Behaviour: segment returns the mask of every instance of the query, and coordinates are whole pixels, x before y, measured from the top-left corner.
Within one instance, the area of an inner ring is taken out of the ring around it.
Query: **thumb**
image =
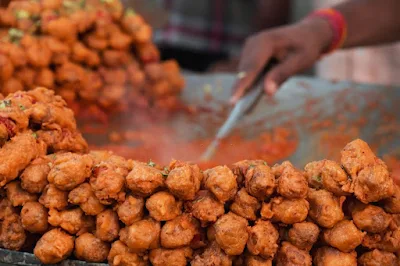
[[[289,55],[282,61],[269,71],[266,77],[264,82],[264,86],[265,92],[269,95],[274,95],[277,91],[280,85],[286,81],[287,79],[296,74],[302,70],[307,67],[308,63],[306,62],[305,57],[301,54],[296,53]]]

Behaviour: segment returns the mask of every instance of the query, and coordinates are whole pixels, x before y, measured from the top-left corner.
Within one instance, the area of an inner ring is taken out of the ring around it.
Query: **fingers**
[[[266,77],[264,83],[265,92],[269,95],[274,95],[277,91],[280,85],[284,82],[290,77],[298,73],[304,69],[309,65],[309,60],[304,54],[300,53],[294,53],[289,55],[269,72]]]
[[[230,104],[235,104],[245,93],[247,89],[248,89],[256,78],[258,74],[262,69],[266,63],[271,57],[273,53],[272,44],[267,42],[266,46],[262,35],[257,36],[253,37],[247,41],[242,52],[242,55],[238,67],[238,77],[233,87],[233,94],[230,100]]]

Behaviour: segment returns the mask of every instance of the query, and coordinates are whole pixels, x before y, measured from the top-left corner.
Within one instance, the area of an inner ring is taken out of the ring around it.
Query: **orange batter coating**
[[[357,253],[353,251],[354,252],[348,253],[340,252],[340,251],[334,248],[330,247],[320,247],[316,252],[314,256],[313,261],[315,266],[335,265],[348,266],[357,266]]]
[[[97,215],[101,213],[105,208],[105,206],[101,204],[99,200],[95,195],[89,183],[83,183],[71,191],[70,191],[68,195],[68,202],[78,206],[88,215]]]
[[[248,234],[247,230],[248,222],[247,220],[231,212],[230,212],[220,217],[214,225],[215,233],[215,237],[216,241],[225,252],[228,255],[239,255],[243,252],[247,242],[248,238]]]
[[[65,209],[68,205],[68,192],[60,190],[54,185],[52,184],[48,184],[44,189],[43,193],[42,194],[39,199],[39,203],[40,203],[49,209],[54,209],[61,210]]]
[[[258,211],[261,207],[261,206],[257,199],[253,197],[248,194],[245,188],[242,188],[242,189],[238,191],[231,206],[230,205],[230,210],[234,213],[243,217],[249,220],[256,220]]]
[[[187,260],[191,258],[192,256],[192,250],[188,247],[184,247],[186,248],[172,249],[165,249],[161,248],[155,249],[150,251],[149,256],[150,262],[155,266],[186,266],[187,264]]]
[[[60,229],[56,228],[49,231],[44,234],[39,240],[36,245],[34,249],[34,253],[37,258],[39,258],[42,263],[49,264],[53,264],[58,263],[65,259],[72,253],[74,246],[74,241],[73,237],[69,235]]]
[[[14,207],[19,206],[23,206],[28,202],[32,202],[37,201],[38,198],[36,194],[32,194],[22,189],[19,181],[12,181],[6,185],[7,197]]]
[[[122,241],[118,240],[112,243],[110,251],[108,255],[108,263],[113,266],[119,265],[122,266],[127,266],[131,265],[138,266],[146,266],[149,264],[144,259],[137,254],[130,251],[128,247],[122,242]]]
[[[210,243],[203,253],[196,255],[191,262],[191,266],[211,266],[218,265],[225,266],[232,265],[232,257],[226,254],[216,242],[215,241]]]
[[[154,194],[149,198],[147,199],[146,203],[146,207],[149,212],[149,215],[154,219],[158,221],[166,221],[171,220],[181,214],[182,205],[181,201],[175,199],[173,195],[165,191],[161,191]]]
[[[395,254],[389,252],[381,251],[377,249],[372,250],[361,255],[358,259],[358,265],[363,266],[375,266],[381,265],[394,266],[398,265],[398,261]]]
[[[245,186],[248,193],[253,196],[260,200],[264,200],[269,197],[274,193],[276,186],[275,178],[270,167],[264,164],[264,162],[258,165],[253,165],[251,161],[245,176]]]
[[[124,224],[129,226],[130,225],[134,222],[138,221],[142,219],[144,215],[144,199],[140,197],[137,197],[130,195],[126,197],[125,201],[118,205],[117,208],[117,213],[119,218]]]
[[[343,252],[350,252],[354,250],[358,246],[362,243],[365,233],[361,232],[354,224],[352,220],[343,220],[339,222],[331,229],[326,229],[323,233],[323,238],[325,242]]]
[[[79,208],[73,208],[75,209],[71,209],[60,211],[55,210],[57,209],[50,209],[49,211],[49,215],[48,220],[49,224],[55,227],[60,227],[66,231],[71,234],[77,234],[84,226],[84,215],[83,211]]]
[[[307,251],[302,250],[293,245],[288,242],[282,242],[281,246],[277,254],[276,265],[279,266],[299,265],[306,266],[311,266],[312,264],[312,259],[310,255]]]
[[[1,246],[7,249],[14,250],[20,250],[22,247],[26,239],[26,234],[21,222],[21,219],[19,215],[15,213],[11,213],[4,217],[3,221],[1,221],[0,234],[0,246]]]
[[[48,212],[46,208],[38,202],[28,202],[26,203],[25,203],[21,210],[21,219],[22,227],[26,230],[32,233],[43,233],[47,231],[48,227]]]
[[[272,221],[281,222],[287,224],[292,224],[301,222],[306,219],[309,212],[310,206],[307,200],[303,199],[286,199],[282,197],[276,197],[271,200],[270,203],[263,203],[261,210],[261,218],[266,220],[267,219],[272,219]]]
[[[185,163],[177,161],[172,161],[169,167],[170,171],[166,179],[165,183],[168,189],[177,197],[183,200],[193,200],[197,192],[199,191],[203,175],[200,169],[197,165],[192,165]]]
[[[174,219],[166,222],[162,228],[160,237],[161,241],[161,246],[165,248],[178,248],[186,246],[189,246],[196,234],[198,234],[198,229],[199,225],[197,221],[189,214],[183,214]]]
[[[134,252],[142,252],[148,249],[154,249],[160,247],[160,234],[161,228],[160,223],[150,218],[148,218],[133,223],[133,224],[120,230],[120,240],[129,247],[130,250]]]
[[[140,196],[149,196],[159,189],[164,186],[164,179],[161,171],[155,168],[144,163],[134,161],[132,165],[132,169],[126,178],[127,187],[131,190],[133,194]]]
[[[50,167],[49,163],[52,161],[47,157],[39,157],[31,162],[25,169],[22,173],[20,177],[21,181],[21,188],[31,193],[41,193],[44,189],[48,183],[47,178],[48,174],[50,171]]]
[[[282,173],[278,177],[278,182],[277,191],[280,195],[289,199],[301,198],[305,198],[307,194],[308,190],[308,185],[305,177],[302,172],[293,167],[291,164],[282,164],[283,170],[282,168]]]
[[[96,220],[96,234],[95,232],[96,237],[103,241],[107,242],[111,242],[117,238],[120,230],[120,227],[117,213],[114,211],[110,209],[106,209],[101,213],[97,215]]]
[[[394,194],[390,197],[384,200],[383,202],[383,206],[386,211],[393,214],[397,214],[400,213],[400,187],[399,185],[395,185],[394,190]]]
[[[231,170],[226,166],[218,166],[214,168],[209,169],[204,172],[204,177],[203,181],[204,187],[213,193],[217,199],[223,203],[234,198],[238,188],[236,178]]]
[[[249,237],[247,241],[247,247],[250,253],[254,255],[258,255],[266,259],[273,258],[278,250],[278,243],[279,235],[278,231],[271,222],[268,221],[258,220],[254,226],[249,229]]]
[[[392,218],[390,214],[386,213],[383,209],[377,206],[371,205],[366,205],[359,203],[351,210],[353,220],[356,226],[361,230],[366,231],[372,233],[379,233],[385,231],[388,227],[391,222],[392,222]]]
[[[311,222],[300,222],[302,223],[297,223],[293,224],[292,228],[289,229],[288,234],[288,241],[295,246],[299,248],[307,251],[311,250],[313,245],[317,242],[320,231],[319,227],[315,224]]]
[[[102,262],[106,260],[109,253],[110,247],[108,243],[104,242],[92,234],[88,233],[84,233],[75,239],[75,245],[74,254],[78,259],[90,262]]]

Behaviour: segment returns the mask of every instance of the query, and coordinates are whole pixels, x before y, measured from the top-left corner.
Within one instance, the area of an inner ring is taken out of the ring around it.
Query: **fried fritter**
[[[146,203],[146,207],[149,212],[149,215],[153,218],[158,221],[166,221],[171,220],[181,214],[182,210],[182,202],[178,200],[171,194],[165,191],[161,191],[154,194],[147,199]]]
[[[75,245],[74,254],[78,259],[83,260],[89,262],[102,262],[106,260],[109,253],[110,247],[108,243],[104,242],[98,238],[97,238],[92,234],[88,233],[84,233],[75,239]]]
[[[101,204],[97,197],[95,195],[89,183],[82,183],[82,184],[70,191],[68,195],[68,202],[69,202],[75,205],[79,205],[82,210],[88,215],[97,215],[102,212],[105,208],[105,206]]]
[[[126,178],[126,182],[127,186],[132,192],[134,194],[141,196],[149,196],[160,188],[164,186],[164,179],[161,171],[144,163],[134,161],[132,165],[132,169]]]
[[[357,253],[354,251],[350,253],[345,253],[331,247],[320,247],[316,252],[314,256],[313,261],[315,266],[323,266],[330,265],[334,266],[338,265],[343,266],[357,266]]]
[[[19,206],[23,206],[28,202],[32,202],[37,201],[38,197],[36,194],[32,194],[22,189],[19,181],[12,181],[6,185],[7,197],[14,207]]]
[[[310,255],[307,251],[302,250],[293,245],[288,242],[282,242],[281,246],[277,254],[276,262],[276,266],[311,266],[312,264],[312,259]]]
[[[186,266],[187,264],[187,260],[192,257],[192,250],[188,247],[184,247],[186,248],[172,249],[165,249],[161,248],[155,249],[150,251],[149,256],[150,262],[155,266]]]
[[[358,246],[362,243],[365,233],[361,232],[354,224],[352,220],[343,220],[339,222],[331,229],[326,229],[323,233],[323,238],[326,243],[333,247],[334,247],[343,252],[350,252],[354,250]]]
[[[311,222],[300,222],[302,223],[297,223],[293,224],[292,228],[289,229],[288,234],[288,241],[295,246],[299,248],[307,251],[311,250],[312,246],[317,242],[320,231],[319,227],[315,224]]]
[[[377,249],[372,250],[374,251],[370,251],[363,254],[358,258],[358,265],[361,266],[379,266],[383,265],[388,266],[398,266],[398,262],[396,257],[395,254],[389,252],[381,251]]]
[[[332,193],[322,189],[320,190],[309,189],[308,196],[308,200],[310,204],[310,210],[309,215],[319,226],[327,228],[332,228],[336,223],[340,221],[344,218],[344,214],[342,210],[342,203],[345,198],[340,198],[333,195]]]
[[[127,247],[122,241],[118,240],[112,243],[110,251],[108,255],[108,263],[112,266],[146,266],[149,264],[144,259],[137,254],[130,251],[128,247]]]
[[[68,192],[60,190],[54,185],[52,184],[48,184],[44,189],[43,193],[42,194],[39,199],[39,203],[40,203],[49,209],[56,209],[60,211],[61,210],[65,209],[68,205]]]
[[[46,208],[41,204],[38,202],[26,202],[21,210],[21,222],[24,229],[32,233],[43,233],[47,231],[48,227],[48,212]]]
[[[301,198],[305,198],[307,194],[308,190],[308,186],[307,181],[303,173],[295,168],[290,164],[282,164],[283,169],[282,172],[279,176],[278,181],[277,192],[282,196],[289,199]]]
[[[59,154],[56,158],[48,176],[48,181],[56,186],[59,190],[69,191],[73,189],[84,182],[91,175],[92,171],[93,161],[89,155],[81,155],[73,153],[62,153],[64,154]]]
[[[216,265],[225,266],[231,266],[232,264],[232,257],[224,253],[224,252],[216,242],[215,241],[208,245],[207,247],[204,251],[204,252],[200,254],[195,256],[191,262],[191,266],[212,266]]]
[[[204,177],[203,181],[204,183],[204,187],[213,193],[218,200],[224,203],[229,200],[233,199],[237,191],[238,187],[236,180],[236,178],[233,174],[231,170],[226,166],[218,166],[214,168],[209,169],[204,172]]]
[[[247,220],[231,212],[230,212],[220,217],[214,225],[216,241],[225,252],[226,254],[231,255],[239,255],[243,252],[247,242],[248,238],[248,234],[247,230],[248,222]]]
[[[309,163],[304,168],[307,179],[310,186],[318,189],[323,188],[328,191],[331,192],[337,196],[343,196],[349,194],[342,190],[342,187],[348,184],[349,180],[346,173],[339,164],[333,161],[327,160],[322,160]]]
[[[0,246],[1,246],[7,249],[14,250],[20,250],[22,247],[26,239],[26,234],[22,225],[20,216],[15,213],[12,213],[4,217],[3,221],[1,221],[0,226]]]
[[[101,213],[97,215],[96,220],[96,234],[95,232],[96,237],[103,241],[107,242],[111,242],[117,238],[120,230],[120,227],[117,213],[114,211],[110,209],[106,209]]]
[[[194,237],[198,232],[199,223],[189,214],[182,214],[174,219],[166,222],[162,228],[160,237],[161,241],[161,246],[165,248],[180,248],[185,246],[189,246]]]
[[[366,231],[372,233],[379,233],[385,231],[388,227],[392,220],[391,215],[386,213],[383,209],[377,206],[371,205],[365,205],[360,203],[355,206],[351,213],[352,213],[352,217],[355,224],[360,230]]]
[[[49,231],[44,234],[39,240],[36,245],[34,249],[34,253],[37,258],[43,263],[48,264],[54,264],[60,262],[68,257],[72,253],[74,246],[74,241],[73,237],[69,235],[60,229],[56,228]]]
[[[48,174],[50,171],[50,167],[49,163],[52,161],[47,157],[39,157],[31,162],[25,169],[22,173],[20,177],[21,181],[21,187],[30,193],[42,193],[44,189],[48,183],[47,178]]]
[[[185,200],[193,200],[197,192],[199,191],[203,175],[198,166],[185,163],[177,161],[171,161],[169,168],[171,169],[167,177],[165,182],[170,192],[180,199]]]
[[[308,201],[304,199],[286,199],[282,197],[276,197],[271,200],[270,203],[263,203],[261,210],[261,215],[262,219],[272,219],[272,221],[281,222],[287,224],[292,224],[301,222],[306,219],[309,212],[310,207]]]
[[[278,243],[279,235],[278,231],[271,222],[268,221],[258,220],[253,227],[248,230],[249,236],[247,243],[247,247],[250,253],[254,255],[258,255],[266,259],[269,259],[274,257],[278,249]]]
[[[185,208],[196,218],[200,221],[203,227],[207,226],[209,223],[213,223],[217,221],[218,217],[222,216],[224,213],[224,204],[220,202],[216,199],[212,193],[207,190],[200,190],[196,195],[195,199],[191,202],[185,202]]]
[[[236,214],[241,216],[249,220],[256,220],[256,216],[258,211],[261,207],[261,206],[257,199],[253,197],[248,194],[245,188],[242,188],[242,189],[238,191],[231,206],[230,205],[230,210]]]
[[[72,235],[77,233],[82,229],[84,225],[84,221],[83,219],[84,215],[83,211],[79,208],[73,208],[75,209],[71,209],[60,211],[55,210],[57,209],[50,209],[49,211],[49,215],[48,220],[49,224],[55,227],[60,227]]]
[[[134,222],[141,220],[144,214],[144,199],[140,197],[130,195],[126,197],[125,201],[117,206],[117,213],[120,220],[125,224],[129,226],[130,225]]]
[[[265,165],[263,161],[262,163],[254,166],[251,163],[245,172],[245,186],[248,193],[253,196],[260,200],[264,200],[269,197],[274,193],[276,185],[274,176],[270,167]]]
[[[393,214],[397,214],[400,213],[400,187],[399,185],[395,185],[394,192],[394,194],[390,197],[384,200],[383,201],[383,206],[386,211]]]
[[[128,227],[121,229],[120,234],[120,240],[129,247],[130,250],[134,252],[142,252],[148,249],[154,249],[159,247],[161,226],[160,227],[160,223],[150,218],[148,218],[135,222]]]

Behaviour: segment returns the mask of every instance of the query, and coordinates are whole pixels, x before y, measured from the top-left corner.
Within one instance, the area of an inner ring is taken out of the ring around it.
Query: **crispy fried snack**
[[[107,242],[111,242],[117,238],[120,230],[120,227],[117,213],[114,211],[110,209],[106,209],[101,213],[97,215],[96,220],[96,234],[95,232],[96,237],[103,241]]]
[[[134,161],[132,165],[132,169],[126,178],[127,187],[131,190],[133,194],[140,196],[149,196],[155,192],[159,189],[164,186],[164,179],[161,171],[155,168],[144,163]]]
[[[55,227],[60,227],[66,231],[71,234],[77,234],[84,226],[84,215],[83,211],[79,208],[75,208],[73,209],[66,210],[60,211],[60,212],[55,209],[50,209],[49,211],[49,215],[48,220],[49,224]]]
[[[286,199],[282,197],[276,197],[271,200],[270,203],[263,203],[261,210],[261,218],[265,220],[272,219],[272,221],[285,223],[286,224],[292,224],[301,222],[306,219],[309,212],[310,206],[308,201],[304,199]]]
[[[323,233],[323,238],[325,242],[343,252],[350,252],[354,250],[358,246],[362,243],[365,233],[361,232],[354,224],[353,221],[347,220],[343,220],[338,223],[331,229],[326,229]]]
[[[50,166],[51,158],[42,156],[36,159],[31,162],[25,169],[22,173],[20,177],[21,181],[21,187],[25,190],[31,193],[42,193],[47,184],[48,184],[47,177],[50,171]]]
[[[1,223],[0,232],[0,246],[1,246],[7,249],[13,250],[17,250],[21,249],[26,239],[26,234],[22,225],[20,216],[15,213],[10,213],[9,215],[5,216]]]
[[[261,206],[256,198],[253,197],[248,194],[245,188],[242,188],[242,189],[238,191],[230,208],[231,211],[236,214],[241,216],[246,219],[254,221],[257,217],[257,213]]]
[[[236,178],[230,169],[226,166],[219,166],[208,170],[204,172],[204,177],[203,181],[204,183],[204,187],[213,193],[217,199],[223,203],[229,200],[233,199],[237,191],[238,186],[237,183]]]
[[[74,246],[74,241],[73,237],[69,235],[60,229],[52,229],[44,234],[39,240],[34,248],[34,252],[35,256],[39,258],[42,263],[49,264],[54,264],[59,262],[65,259],[72,253]]]
[[[374,251],[370,251],[365,253],[358,258],[358,265],[363,266],[374,266],[381,265],[394,266],[398,265],[398,261],[395,255],[395,254],[389,252],[381,251],[377,249],[372,250]]]
[[[249,237],[247,241],[247,247],[249,251],[252,255],[258,255],[266,259],[269,259],[274,257],[278,249],[278,244],[279,234],[277,230],[272,223],[268,221],[258,220],[254,226],[249,229]]]
[[[8,199],[14,207],[20,206],[24,206],[27,202],[32,202],[37,201],[38,198],[36,194],[32,194],[22,189],[19,181],[12,181],[6,185],[7,197]]]
[[[146,266],[149,264],[144,259],[137,254],[130,251],[128,247],[122,242],[122,241],[118,240],[111,245],[111,247],[110,251],[108,255],[108,263],[113,266],[115,265],[126,266],[132,265],[139,266]]]
[[[279,266],[293,265],[311,266],[312,264],[312,259],[310,255],[307,251],[302,250],[293,245],[288,242],[283,242],[277,254],[276,265]]]
[[[288,241],[295,246],[301,249],[308,251],[312,249],[313,245],[317,242],[320,231],[319,227],[315,224],[311,222],[300,222],[302,223],[297,223],[293,224],[292,228],[288,230]]]
[[[165,249],[161,248],[155,249],[150,251],[149,258],[152,265],[157,266],[186,266],[187,264],[187,260],[191,258],[192,256],[192,250],[188,247],[184,247],[186,248],[172,249]]]
[[[314,256],[313,261],[316,266],[334,265],[349,266],[356,266],[357,264],[357,253],[353,251],[354,252],[348,253],[340,252],[340,251],[334,248],[330,247],[322,247],[317,250],[315,255]]]
[[[304,198],[306,197],[308,190],[308,185],[305,177],[302,172],[295,168],[290,164],[283,163],[281,173],[277,176],[278,182],[277,192],[282,196],[289,199]]]
[[[146,207],[149,212],[149,215],[154,219],[158,221],[166,221],[171,220],[181,214],[182,205],[181,201],[175,199],[173,195],[165,191],[161,191],[154,194],[149,198],[147,199],[146,203]]]
[[[97,215],[101,213],[105,208],[105,206],[101,204],[99,200],[95,195],[89,183],[83,183],[69,192],[68,197],[68,202],[75,205],[79,205],[80,208],[88,215]]]
[[[232,265],[232,257],[226,254],[216,242],[214,241],[205,249],[203,253],[200,254],[195,256],[191,262],[191,266],[209,266],[218,265],[225,266]]]
[[[26,203],[25,203],[21,210],[21,219],[22,227],[26,230],[32,233],[44,233],[47,231],[48,227],[48,212],[46,208],[38,202],[28,202]]]
[[[391,215],[387,213],[381,208],[377,206],[371,205],[367,205],[360,203],[356,203],[351,212],[353,220],[356,226],[361,230],[366,231],[372,233],[379,233],[385,231],[388,227],[392,221]]]
[[[254,162],[250,161],[247,169],[240,170],[245,173],[245,185],[247,192],[251,195],[255,197],[259,200],[264,200],[269,197],[274,193],[276,185],[274,176],[272,172],[271,168],[262,162],[258,165],[254,165]]]
[[[194,238],[198,233],[199,224],[197,220],[193,218],[190,214],[184,214],[179,216],[172,220],[166,222],[162,228],[160,238],[161,242],[161,246],[165,248],[178,248],[182,247],[189,246]]]
[[[137,197],[130,195],[126,197],[125,201],[120,204],[116,207],[118,217],[124,224],[128,226],[132,224],[134,222],[138,221],[142,219],[144,215],[144,199],[140,197]]]
[[[247,229],[248,221],[245,219],[231,212],[220,217],[214,225],[215,231],[215,237],[216,241],[221,247],[227,255],[240,255],[243,251],[246,245],[248,238],[248,234]]]
[[[44,189],[43,193],[42,194],[39,199],[39,203],[40,203],[49,209],[56,209],[60,211],[61,210],[65,209],[68,205],[68,192],[60,190],[54,185],[52,184],[48,184]]]
[[[75,239],[75,245],[74,254],[78,259],[90,262],[102,262],[107,259],[109,253],[110,247],[108,243],[104,242],[98,238],[97,238],[92,234],[88,233],[84,233]]]

